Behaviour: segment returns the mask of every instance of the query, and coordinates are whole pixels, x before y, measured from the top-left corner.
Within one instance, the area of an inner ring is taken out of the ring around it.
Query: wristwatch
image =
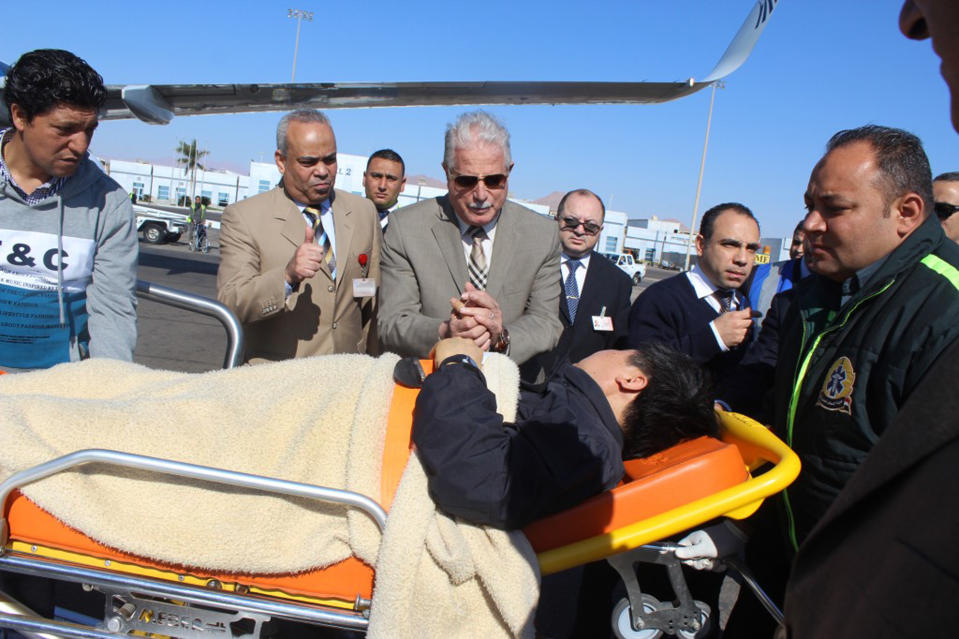
[[[491,344],[490,350],[495,352],[504,353],[508,351],[510,344],[510,339],[508,329],[504,326],[501,333],[500,333],[495,341]]]

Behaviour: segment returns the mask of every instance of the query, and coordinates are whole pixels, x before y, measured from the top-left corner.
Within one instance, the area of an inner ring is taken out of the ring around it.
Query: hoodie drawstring
[[[57,234],[58,248],[57,269],[58,285],[57,289],[58,295],[59,317],[60,327],[66,326],[65,316],[63,294],[63,276],[62,269],[63,247],[63,229],[64,207],[62,198],[58,193],[57,198],[59,211],[58,218],[58,227]]]

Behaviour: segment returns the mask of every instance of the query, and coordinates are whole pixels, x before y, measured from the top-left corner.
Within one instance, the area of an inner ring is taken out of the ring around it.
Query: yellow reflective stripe
[[[959,291],[959,270],[947,262],[932,254],[928,254],[920,262],[945,278]]]

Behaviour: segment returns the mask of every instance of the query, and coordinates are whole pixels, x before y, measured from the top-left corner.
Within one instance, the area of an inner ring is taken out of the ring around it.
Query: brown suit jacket
[[[336,282],[332,278],[326,263],[314,277],[302,281],[289,297],[285,296],[285,267],[304,238],[306,227],[301,211],[281,187],[271,190],[227,207],[222,216],[220,235],[220,262],[217,280],[217,298],[235,313],[244,326],[246,341],[245,359],[254,363],[333,353],[376,353],[376,297],[353,298],[353,279],[367,275],[379,285],[382,233],[374,207],[369,200],[338,190],[334,190],[332,206],[335,236]],[[367,268],[361,268],[358,257],[363,254],[367,255]]]

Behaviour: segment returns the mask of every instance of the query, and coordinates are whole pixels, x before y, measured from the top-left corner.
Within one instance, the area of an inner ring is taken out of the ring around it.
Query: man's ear
[[[275,152],[275,162],[282,176],[285,172],[286,157],[283,155],[278,148]]]
[[[931,203],[927,206],[922,197],[918,194],[913,192],[909,192],[899,198],[894,202],[892,213],[897,216],[897,230],[901,238],[904,237],[910,233],[921,224],[929,214],[932,214],[932,207]]]
[[[696,248],[698,256],[702,257],[705,244],[705,237],[701,234],[697,234],[696,239]]]
[[[26,126],[29,122],[29,118],[27,118],[26,113],[19,104],[15,103],[10,105],[9,113],[11,122],[17,131],[21,131],[26,128]]]
[[[631,392],[636,393],[642,391],[648,384],[649,380],[645,373],[639,369],[633,368],[627,373],[616,377],[616,381],[621,391],[626,392]]]

